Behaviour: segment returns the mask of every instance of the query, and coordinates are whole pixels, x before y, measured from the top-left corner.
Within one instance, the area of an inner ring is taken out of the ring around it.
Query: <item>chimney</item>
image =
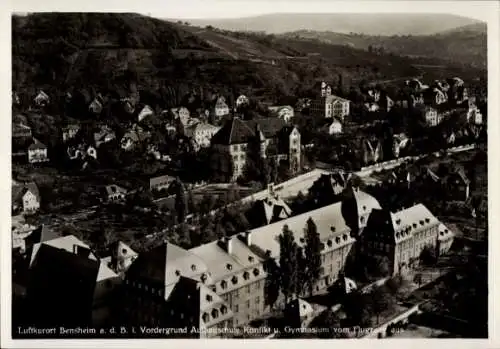
[[[219,246],[227,252],[225,253],[232,254],[232,239],[228,237],[224,237],[219,240]]]
[[[243,241],[247,246],[251,246],[252,242],[251,241],[251,233],[250,231],[246,231],[246,232],[240,234],[239,236],[241,241]]]

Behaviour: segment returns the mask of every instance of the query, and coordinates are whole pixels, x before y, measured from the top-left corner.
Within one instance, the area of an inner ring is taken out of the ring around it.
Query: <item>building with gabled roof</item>
[[[128,193],[128,191],[124,188],[117,185],[109,185],[105,187],[106,197],[107,200],[112,202],[116,202],[123,201]]]
[[[137,117],[138,122],[140,122],[149,117],[155,114],[154,113],[153,109],[150,106],[146,105],[140,110]]]
[[[50,97],[42,90],[41,89],[34,99],[34,103],[38,106],[41,107],[45,106],[50,103]]]
[[[168,189],[173,182],[176,181],[176,177],[175,177],[168,175],[161,175],[163,176],[159,176],[150,178],[150,186],[149,188],[151,191],[158,190]]]
[[[312,306],[308,302],[303,299],[299,298],[295,298],[286,305],[284,312],[287,325],[295,329],[300,328],[306,327],[310,324],[314,317],[314,310]]]
[[[35,182],[29,182],[24,184],[12,186],[12,212],[22,212],[25,214],[32,214],[36,212],[40,209],[40,205],[41,199],[38,187]]]
[[[90,247],[72,235],[69,235],[38,243],[33,246],[30,262],[29,279],[27,290],[27,301],[31,310],[32,317],[30,323],[41,326],[104,326],[111,317],[111,307],[114,291],[120,283],[119,277],[102,261],[95,254]]]
[[[247,219],[255,228],[289,218],[292,214],[292,211],[286,202],[282,199],[277,196],[270,196],[261,200],[257,200],[247,212],[244,213]]]
[[[314,116],[325,118],[330,118],[334,117],[339,119],[342,121],[349,115],[350,111],[350,101],[346,99],[334,95],[330,95],[316,100],[313,100],[310,105],[310,114]]]
[[[48,154],[48,149],[44,144],[37,140],[38,139],[33,138],[33,142],[28,148],[28,159],[29,163],[41,163],[49,161]]]
[[[391,274],[394,275],[407,272],[415,262],[419,260],[420,255],[423,249],[427,246],[436,248],[437,243],[439,220],[422,204],[418,204],[393,213],[385,210],[374,210],[371,215],[367,226],[362,236],[362,251],[369,256],[376,256],[387,257],[390,263]]]

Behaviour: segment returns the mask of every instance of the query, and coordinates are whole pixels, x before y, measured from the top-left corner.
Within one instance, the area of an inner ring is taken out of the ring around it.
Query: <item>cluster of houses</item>
[[[253,229],[190,249],[186,249],[168,242],[149,251],[137,253],[120,241],[113,245],[109,256],[101,258],[86,245],[73,236],[53,237],[46,241],[42,239],[26,249],[30,263],[30,282],[26,290],[27,299],[34,305],[33,314],[44,314],[44,319],[34,317],[33,323],[47,323],[47,316],[54,322],[84,325],[103,325],[117,316],[123,324],[144,325],[178,328],[193,327],[200,329],[198,333],[190,333],[186,336],[218,336],[223,328],[240,327],[267,314],[271,310],[266,303],[265,283],[268,275],[263,263],[271,257],[279,263],[280,250],[279,237],[285,227],[291,230],[298,245],[303,247],[305,243],[304,229],[309,219],[315,223],[321,240],[321,255],[322,271],[320,277],[313,286],[313,294],[319,293],[338,283],[348,284],[343,275],[347,263],[360,253],[370,256],[384,256],[390,260],[390,275],[406,273],[416,264],[423,247],[430,246],[440,255],[448,252],[455,234],[442,223],[423,205],[419,204],[392,213],[384,209],[374,197],[351,185],[347,179],[333,176],[326,181],[333,187],[329,192],[339,198],[335,203],[295,216],[286,203],[270,191],[268,198],[258,201],[248,213],[249,217],[259,217],[259,223]],[[309,304],[298,293],[286,304],[282,294],[276,304],[284,307],[294,323],[302,323],[303,319],[310,319],[312,312]],[[151,189],[158,190],[170,187],[173,178],[151,178]],[[80,300],[69,311],[67,305],[58,301],[70,294]],[[120,199],[121,190],[115,186],[108,189],[110,197]],[[120,297],[115,297],[118,288]]]

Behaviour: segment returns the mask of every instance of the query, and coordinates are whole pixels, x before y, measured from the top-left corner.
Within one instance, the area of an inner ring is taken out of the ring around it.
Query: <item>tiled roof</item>
[[[258,125],[261,131],[266,138],[272,138],[278,135],[278,134],[283,128],[287,126],[286,122],[280,118],[257,118],[259,119],[254,119],[246,122],[249,128],[255,132],[256,126]]]
[[[171,243],[166,243],[147,252],[140,254],[138,258],[134,261],[127,272],[127,276],[136,279],[147,279],[151,281],[160,283],[166,286],[177,282],[181,276],[198,279],[203,275],[207,276],[206,282],[210,282],[210,276],[205,262],[195,254]]]
[[[60,237],[35,244],[33,249],[31,259],[31,263],[34,260],[38,251],[42,245],[49,245],[58,249],[61,249],[66,251],[72,253],[74,252],[75,246],[84,247],[82,248],[90,249],[90,247],[79,239],[72,235],[67,235],[69,236]],[[92,252],[89,256],[90,260],[91,259],[97,260],[97,258]]]
[[[160,184],[166,182],[172,182],[176,180],[176,178],[172,176],[167,175],[163,175],[163,176],[154,177],[150,179],[150,187],[152,187],[158,184]]]
[[[282,234],[283,228],[286,224],[293,233],[296,241],[300,246],[301,240],[304,236],[304,230],[308,219],[312,218],[317,227],[318,232],[322,241],[327,240],[333,236],[337,237],[342,235],[347,234],[347,240],[341,240],[341,242],[352,242],[350,235],[350,229],[347,225],[342,214],[341,209],[342,203],[338,202],[328,206],[299,215],[265,226],[251,230],[251,236],[252,244],[256,246],[263,251],[269,250],[272,257],[279,257],[279,245],[278,236]]]
[[[399,240],[409,238],[412,234],[421,230],[439,223],[438,219],[422,204],[418,204],[394,213],[390,213],[392,227],[394,231],[396,240]]]
[[[212,144],[220,144],[225,145],[247,143],[254,137],[254,132],[244,121],[239,118],[235,117],[224,124],[224,126],[213,136],[212,140]]]
[[[34,141],[28,148],[29,150],[46,149],[48,148],[44,145],[44,144],[37,140],[38,139],[33,138],[33,142]]]
[[[38,200],[40,200],[40,196],[38,188],[35,182],[29,182],[24,184],[12,186],[12,202],[15,202],[21,199],[24,194],[28,191],[29,191],[36,196]]]
[[[25,239],[26,243],[26,245],[34,245],[38,243],[42,243],[48,241],[58,238],[58,234],[53,230],[48,228],[46,225],[42,224],[42,225],[32,231],[32,233]]]
[[[231,253],[228,253],[221,245],[221,241],[214,241],[194,248],[189,251],[203,260],[206,264],[214,281],[217,281],[240,272],[252,266],[257,266],[260,262],[259,257],[249,249],[247,245],[237,236],[234,236],[228,240],[231,245]],[[232,285],[228,282],[228,288]]]
[[[107,195],[112,195],[116,193],[121,193],[126,194],[127,192],[127,190],[126,189],[116,185],[109,185],[105,187]]]

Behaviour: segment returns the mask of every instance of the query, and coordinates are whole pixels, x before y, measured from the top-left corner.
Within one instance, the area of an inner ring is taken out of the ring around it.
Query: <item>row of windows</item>
[[[235,152],[240,151],[246,151],[247,149],[247,144],[236,144],[231,146],[231,150]]]

